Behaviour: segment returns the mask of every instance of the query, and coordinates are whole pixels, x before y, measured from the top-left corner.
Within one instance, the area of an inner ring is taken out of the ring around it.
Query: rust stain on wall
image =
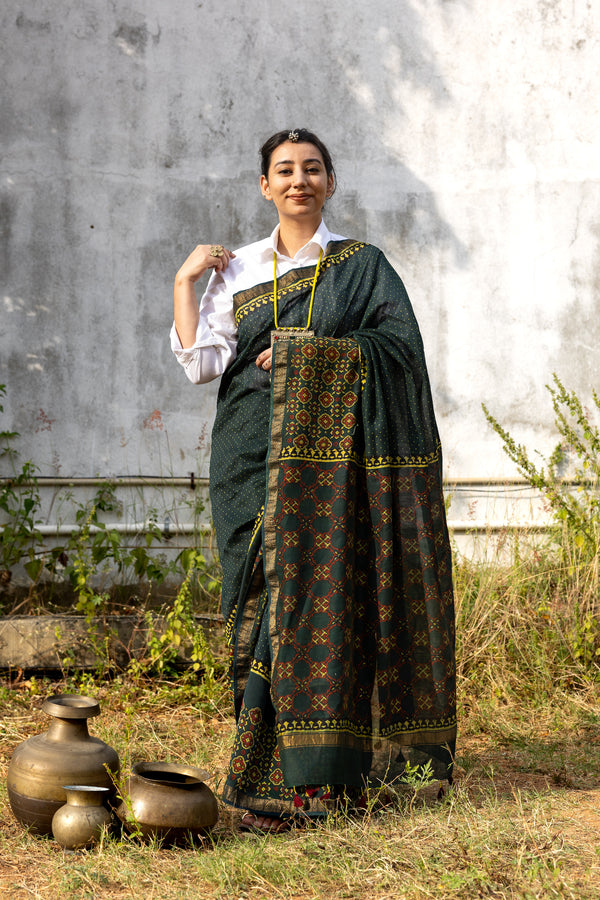
[[[50,418],[41,407],[36,418],[36,422],[35,433],[46,431],[52,431],[52,426],[56,420]]]
[[[152,413],[143,420],[143,428],[150,430],[164,430],[164,425],[162,419],[162,414],[158,409],[154,409]]]

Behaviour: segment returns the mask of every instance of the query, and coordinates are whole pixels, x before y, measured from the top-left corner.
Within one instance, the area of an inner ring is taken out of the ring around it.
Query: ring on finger
[[[213,257],[222,257],[224,253],[224,247],[221,245],[211,245],[210,250],[210,255]]]

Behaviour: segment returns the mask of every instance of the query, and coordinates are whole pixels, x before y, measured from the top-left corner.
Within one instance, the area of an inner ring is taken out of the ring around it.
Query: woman
[[[282,831],[295,814],[319,816],[340,796],[358,799],[369,784],[391,782],[401,775],[406,762],[432,761],[435,776],[450,779],[455,737],[454,624],[450,554],[441,483],[441,452],[420,334],[402,282],[378,248],[328,232],[321,209],[336,187],[330,154],[317,136],[303,129],[275,133],[262,147],[261,192],[276,208],[280,222],[270,237],[232,252],[218,245],[198,245],[176,275],[172,348],[190,379],[198,384],[222,375],[212,439],[210,482],[212,510],[223,573],[222,608],[226,623],[237,729],[223,800],[246,811],[241,826]],[[209,267],[213,272],[199,310],[193,285]]]

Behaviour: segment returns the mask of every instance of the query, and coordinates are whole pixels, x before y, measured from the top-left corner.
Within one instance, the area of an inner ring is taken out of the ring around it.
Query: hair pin
[[[288,140],[291,142],[298,142],[299,138],[299,134],[297,130],[291,130],[288,135]]]

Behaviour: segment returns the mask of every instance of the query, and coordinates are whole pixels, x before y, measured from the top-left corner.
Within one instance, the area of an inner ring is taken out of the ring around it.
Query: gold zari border
[[[294,448],[284,448],[279,456],[280,460],[314,461],[336,462],[341,461],[352,462],[361,468],[370,469],[397,468],[426,468],[439,460],[439,449],[424,457],[403,457],[383,456],[367,458],[343,451],[334,449],[326,451],[321,451],[316,448],[310,448],[304,451],[299,451]]]
[[[232,647],[235,639],[235,628],[237,613],[237,603],[231,612],[225,625],[225,642],[227,647]]]
[[[259,286],[262,292],[241,303],[236,309],[234,297],[234,311],[235,321],[238,328],[242,319],[259,308],[273,302],[273,283],[269,282],[269,289],[265,291],[263,286]],[[340,251],[324,258],[321,264],[318,281],[320,281],[325,270],[346,260],[359,250],[367,246],[364,242],[352,241]],[[285,277],[279,280],[284,285],[278,289],[277,295],[278,301],[284,299],[288,294],[310,288],[314,277],[313,271],[306,277],[297,278],[296,270],[292,270],[289,275],[293,276],[291,283],[285,285]]]
[[[371,749],[374,741],[387,740],[407,746],[422,744],[444,744],[456,739],[456,717],[452,716],[437,722],[430,720],[413,720],[388,726],[384,729],[379,730],[346,721],[306,722],[286,722],[278,724],[277,729],[278,742],[282,748],[314,748],[330,746],[361,746],[366,750]]]
[[[253,659],[250,666],[250,672],[260,677],[268,683],[271,684],[271,671],[270,666],[267,666],[266,664],[255,659]]]

